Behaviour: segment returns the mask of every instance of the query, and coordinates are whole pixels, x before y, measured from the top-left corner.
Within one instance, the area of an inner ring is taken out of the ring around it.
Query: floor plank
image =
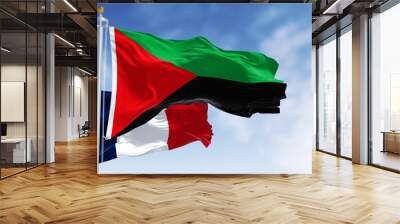
[[[317,152],[313,153],[313,175],[225,175],[221,176],[203,175],[160,175],[154,176],[134,175],[108,175],[100,176],[96,174],[96,138],[90,137],[68,143],[58,143],[56,147],[56,163],[39,167],[0,181],[0,223],[400,223],[400,175],[368,166],[353,165],[350,161]]]

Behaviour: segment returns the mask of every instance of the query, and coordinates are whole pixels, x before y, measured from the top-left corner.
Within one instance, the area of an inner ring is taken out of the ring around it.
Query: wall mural
[[[98,173],[103,174],[153,174],[178,174],[182,173],[219,174],[307,173],[311,173],[312,112],[313,96],[311,90],[311,4],[114,4],[99,4],[98,27],[98,60],[100,93],[99,126],[99,160]]]

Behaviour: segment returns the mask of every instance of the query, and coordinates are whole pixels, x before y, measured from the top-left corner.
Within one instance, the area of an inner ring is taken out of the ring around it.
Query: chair
[[[90,126],[89,121],[85,121],[85,122],[81,127],[78,123],[78,126],[79,138],[84,137],[85,137],[89,136],[89,132]]]

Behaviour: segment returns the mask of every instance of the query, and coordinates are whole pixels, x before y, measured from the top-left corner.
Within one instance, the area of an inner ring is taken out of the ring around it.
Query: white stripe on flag
[[[159,114],[149,121],[141,126],[140,126],[117,138],[116,149],[117,157],[124,156],[138,156],[153,152],[168,150],[168,143],[169,129],[168,122],[165,110],[162,110]]]

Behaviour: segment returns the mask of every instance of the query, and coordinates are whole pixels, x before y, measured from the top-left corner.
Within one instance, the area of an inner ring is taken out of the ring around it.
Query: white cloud
[[[276,7],[271,7],[269,8],[267,7],[256,15],[254,20],[250,25],[249,30],[254,37],[261,37],[261,35],[265,32],[259,32],[262,30],[268,28],[269,25],[275,22],[279,19],[283,18],[281,14],[281,10],[280,10]]]
[[[312,135],[313,131],[313,99],[312,91],[310,58],[303,56],[304,49],[308,47],[311,49],[311,36],[308,24],[303,26],[293,22],[287,23],[277,28],[272,34],[265,37],[260,43],[260,50],[267,55],[276,59],[280,64],[277,75],[277,79],[283,79],[288,85],[286,93],[288,98],[281,101],[281,113],[277,115],[267,115],[269,119],[265,119],[255,128],[258,130],[265,130],[264,136],[275,136],[269,139],[268,145],[264,146],[259,146],[257,152],[261,155],[268,153],[272,162],[280,162],[275,166],[294,166],[302,164],[311,164]],[[279,154],[276,150],[280,150]],[[271,149],[274,150],[271,154]]]
[[[251,140],[253,140],[254,134],[254,128],[250,122],[248,121],[251,121],[247,118],[242,117],[230,114],[220,111],[214,111],[215,114],[216,112],[216,117],[217,125],[225,132],[223,133],[214,133],[217,135],[222,135],[231,136],[235,138],[235,140],[241,143],[247,143]]]
[[[219,37],[219,39],[218,43],[216,43],[217,46],[225,50],[232,50],[236,49],[237,44],[239,40],[237,36],[233,35],[223,35]]]
[[[227,50],[232,50],[236,49],[240,39],[240,36],[235,33],[228,33],[220,32],[211,26],[207,25],[204,25],[200,32],[202,35],[208,39],[218,47]]]
[[[283,61],[290,66],[302,64],[301,61],[305,59],[298,55],[297,52],[302,47],[310,45],[311,47],[311,33],[307,26],[299,26],[299,24],[292,22],[290,22],[278,28],[273,34],[268,36],[261,42],[260,46],[260,50],[269,56],[271,56],[279,61]]]
[[[160,35],[162,38],[169,39],[183,39],[181,38],[184,33],[184,31],[180,29],[172,29]]]

